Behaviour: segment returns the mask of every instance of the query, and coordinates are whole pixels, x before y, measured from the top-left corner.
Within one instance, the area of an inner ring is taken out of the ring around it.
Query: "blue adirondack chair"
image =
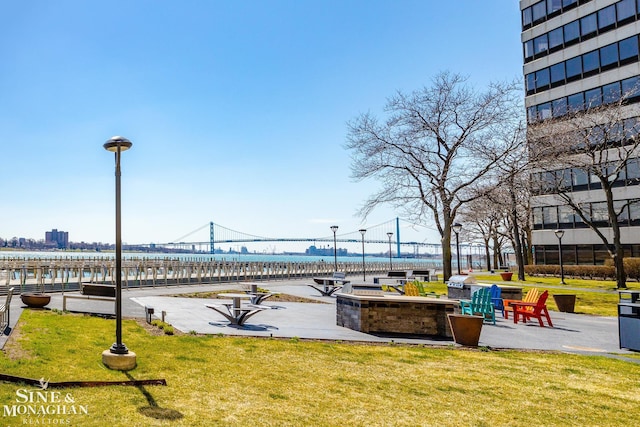
[[[502,298],[501,295],[501,288],[499,287],[495,284],[494,284],[490,287],[491,301],[494,306],[495,311],[496,310],[501,311],[503,318],[505,317],[504,307],[504,303]]]
[[[481,288],[472,293],[472,300],[461,300],[460,303],[461,313],[471,315],[482,315],[486,320],[490,320],[495,326],[495,309],[493,304],[491,301],[491,297],[490,288]]]

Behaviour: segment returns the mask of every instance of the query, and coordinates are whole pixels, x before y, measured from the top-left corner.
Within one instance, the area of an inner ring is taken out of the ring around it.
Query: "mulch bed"
[[[265,300],[265,302],[289,302],[312,303],[319,303],[324,304],[325,302],[308,298],[281,293],[277,293]],[[224,299],[224,293],[238,293],[238,290],[229,290],[223,290],[212,292],[199,292],[187,294],[183,294],[171,295],[174,297],[193,298],[210,299]]]

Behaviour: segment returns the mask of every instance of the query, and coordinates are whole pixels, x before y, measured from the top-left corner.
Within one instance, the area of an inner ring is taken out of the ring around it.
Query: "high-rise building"
[[[53,246],[60,249],[64,249],[69,247],[69,241],[68,232],[63,231],[59,231],[56,229],[54,229],[45,233],[45,244]]]
[[[624,127],[636,129],[640,119],[632,110],[638,110],[640,79],[639,35],[640,31],[640,0],[520,0],[526,98],[527,120],[530,127],[546,121],[561,121],[563,116],[595,106],[613,105],[625,94],[631,94],[624,104],[630,113],[625,116]],[[564,230],[562,255],[564,264],[602,264],[609,256],[603,242],[570,207],[559,202],[557,197],[539,190],[532,199],[534,257],[537,264],[559,264],[558,239],[554,233],[556,229]],[[624,229],[622,236],[626,256],[640,256],[640,204],[632,201],[640,196],[640,163],[634,161],[628,163],[615,186],[614,197],[619,206],[626,206],[618,221]],[[604,224],[608,218],[604,203],[604,194],[597,181],[586,171],[573,168],[560,170],[573,197],[579,198],[583,206],[587,206],[592,219],[602,215]],[[605,224],[601,230],[607,235],[612,231]],[[533,182],[541,180],[545,177],[533,175]]]

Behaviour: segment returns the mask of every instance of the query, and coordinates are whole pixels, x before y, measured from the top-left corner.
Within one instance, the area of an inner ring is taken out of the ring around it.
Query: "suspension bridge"
[[[415,228],[424,227],[399,218],[395,218],[386,222],[360,230],[339,233],[316,237],[267,237],[234,230],[213,222],[209,222],[171,242],[150,244],[154,248],[164,248],[172,250],[194,250],[198,247],[201,252],[215,253],[216,247],[223,244],[258,243],[293,242],[306,242],[349,243],[382,244],[394,245],[398,254],[402,253],[401,246],[411,246],[415,254],[419,248],[426,248],[432,251],[436,251],[441,247],[439,243],[430,243],[415,241],[403,241],[401,231],[409,227]],[[204,233],[205,228],[209,229],[208,239],[203,241]]]

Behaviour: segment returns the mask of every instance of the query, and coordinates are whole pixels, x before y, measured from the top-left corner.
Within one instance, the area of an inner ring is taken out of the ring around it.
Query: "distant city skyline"
[[[380,114],[387,98],[399,91],[409,92],[430,84],[430,79],[443,69],[469,76],[469,84],[483,88],[491,81],[521,79],[522,53],[518,2],[483,2],[460,0],[457,8],[447,3],[416,0],[317,0],[213,1],[159,2],[150,0],[99,2],[69,0],[62,2],[8,0],[0,3],[0,14],[9,17],[0,29],[0,51],[5,65],[0,68],[0,121],[4,139],[0,189],[5,198],[0,215],[0,237],[39,237],[53,226],[68,232],[72,241],[114,242],[114,158],[101,145],[115,134],[131,139],[133,147],[122,155],[122,240],[131,243],[171,242],[210,221],[252,234],[285,237],[328,235],[330,225],[339,225],[341,230],[358,230],[404,215],[391,207],[380,207],[364,220],[355,214],[379,184],[374,181],[354,182],[350,176],[350,157],[344,146],[348,122],[364,111]],[[439,242],[433,223],[425,222],[427,228],[406,230],[408,240]],[[208,240],[206,228],[194,240]]]

